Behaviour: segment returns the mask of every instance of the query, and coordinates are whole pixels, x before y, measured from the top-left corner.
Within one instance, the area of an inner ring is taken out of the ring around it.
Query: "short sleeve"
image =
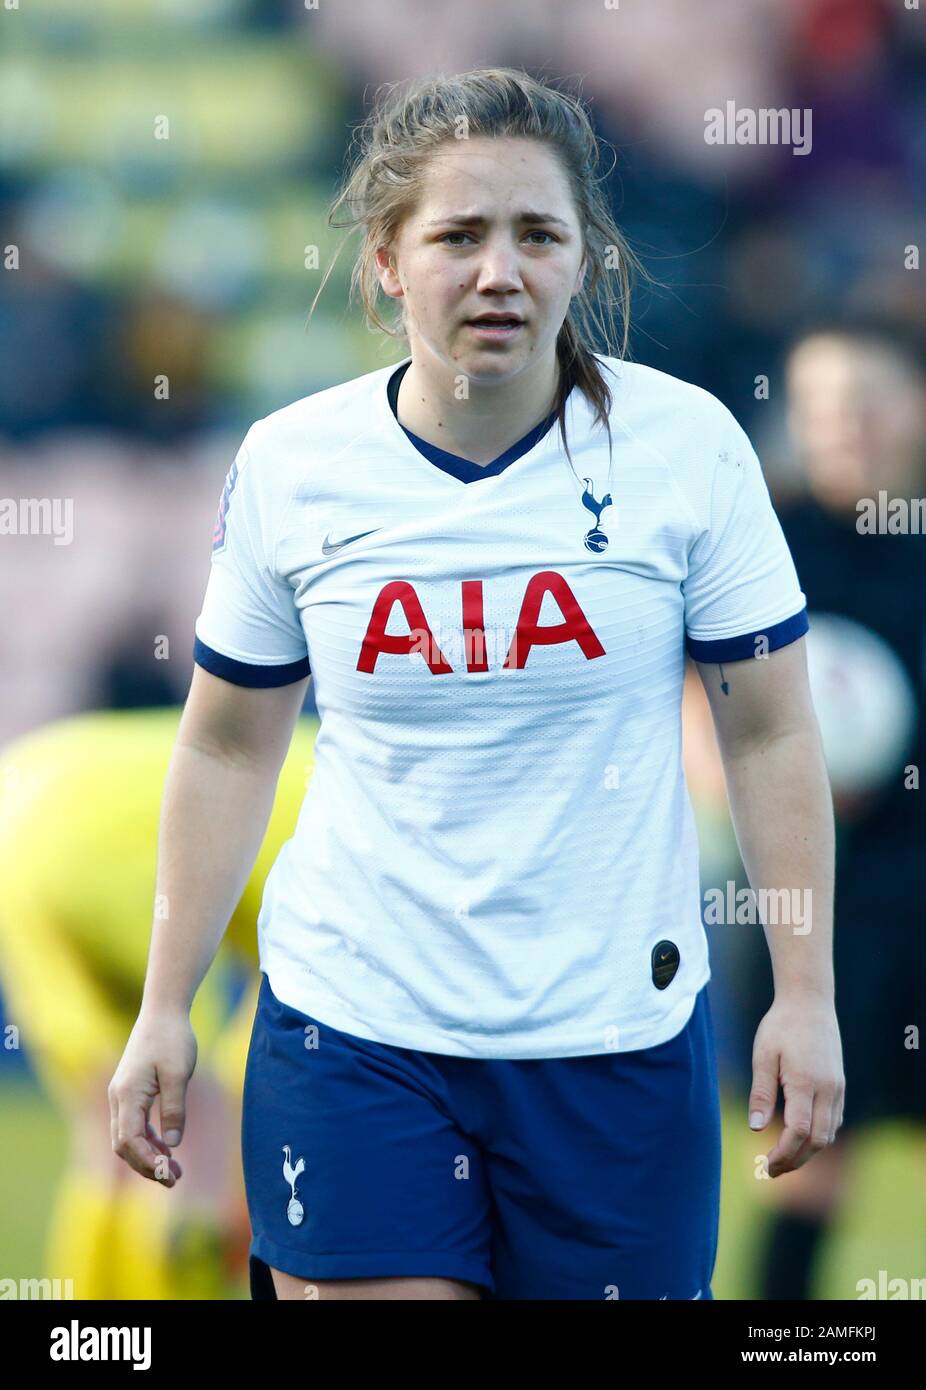
[[[252,455],[254,430],[252,426],[232,464],[220,498],[213,537],[211,568],[201,611],[195,623],[194,661],[211,673],[236,684],[255,687],[281,686],[302,679],[310,673],[307,647],[292,587],[273,570],[275,543],[287,498]]]
[[[694,660],[704,662],[725,662],[754,657],[758,638],[764,638],[766,652],[782,647],[804,635],[809,629],[805,598],[757,456],[744,432],[729,414],[716,457],[706,524],[696,537],[689,553],[688,572],[682,586],[685,602],[686,648]]]

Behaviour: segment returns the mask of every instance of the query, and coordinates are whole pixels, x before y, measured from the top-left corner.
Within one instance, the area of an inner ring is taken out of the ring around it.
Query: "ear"
[[[376,265],[382,289],[387,296],[395,298],[404,298],[404,293],[400,280],[393,263],[391,247],[387,246],[380,246],[374,253]]]

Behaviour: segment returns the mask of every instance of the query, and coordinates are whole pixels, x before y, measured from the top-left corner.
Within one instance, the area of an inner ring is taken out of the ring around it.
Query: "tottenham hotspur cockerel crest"
[[[594,497],[592,480],[584,477],[585,489],[581,499],[583,504],[595,517],[595,524],[587,533],[584,538],[585,547],[594,553],[601,553],[608,546],[608,537],[600,528],[599,523],[601,514],[604,509],[612,504],[611,493],[606,493],[600,502]]]
[[[291,1191],[291,1196],[287,1206],[287,1217],[291,1225],[295,1226],[301,1224],[304,1214],[304,1209],[296,1194],[296,1181],[305,1169],[305,1160],[300,1156],[295,1165],[292,1165],[290,1145],[284,1145],[282,1151],[284,1155],[283,1172],[283,1178],[289,1184]]]

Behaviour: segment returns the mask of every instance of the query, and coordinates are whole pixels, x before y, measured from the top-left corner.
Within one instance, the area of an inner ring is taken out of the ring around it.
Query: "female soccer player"
[[[629,252],[599,193],[596,138],[582,102],[512,69],[487,69],[388,89],[365,124],[355,165],[337,202],[364,234],[354,277],[372,324],[409,342],[407,359],[281,408],[250,428],[225,484],[195,648],[196,668],[167,782],[157,884],[171,914],[154,925],[144,1004],[110,1089],[114,1148],[139,1172],[172,1184],[195,1045],[187,1015],[250,864],[311,672],[320,719],[315,771],[296,829],[270,873],[259,920],[262,985],[245,1078],[243,1140],[255,1298],[710,1299],[717,1232],[721,1144],[695,834],[680,759],[680,705],[686,641],[711,700],[741,847],[752,883],[813,900],[813,930],[767,927],[777,994],[755,1037],[754,1128],[769,1123],[782,1084],[786,1126],[767,1163],[774,1178],[834,1140],[844,1092],[831,970],[832,823],[829,793],[805,672],[805,601],[751,445],[724,406],[701,389],[588,346],[598,300],[621,307],[626,347]],[[384,323],[374,304],[379,289],[398,306],[399,322]],[[159,1091],[161,1133],[147,1123]]]

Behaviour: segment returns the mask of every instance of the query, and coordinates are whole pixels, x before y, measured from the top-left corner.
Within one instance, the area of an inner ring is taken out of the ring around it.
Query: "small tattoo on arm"
[[[724,677],[722,664],[719,664],[719,670],[721,682],[721,690],[724,695],[729,695],[729,686]]]

